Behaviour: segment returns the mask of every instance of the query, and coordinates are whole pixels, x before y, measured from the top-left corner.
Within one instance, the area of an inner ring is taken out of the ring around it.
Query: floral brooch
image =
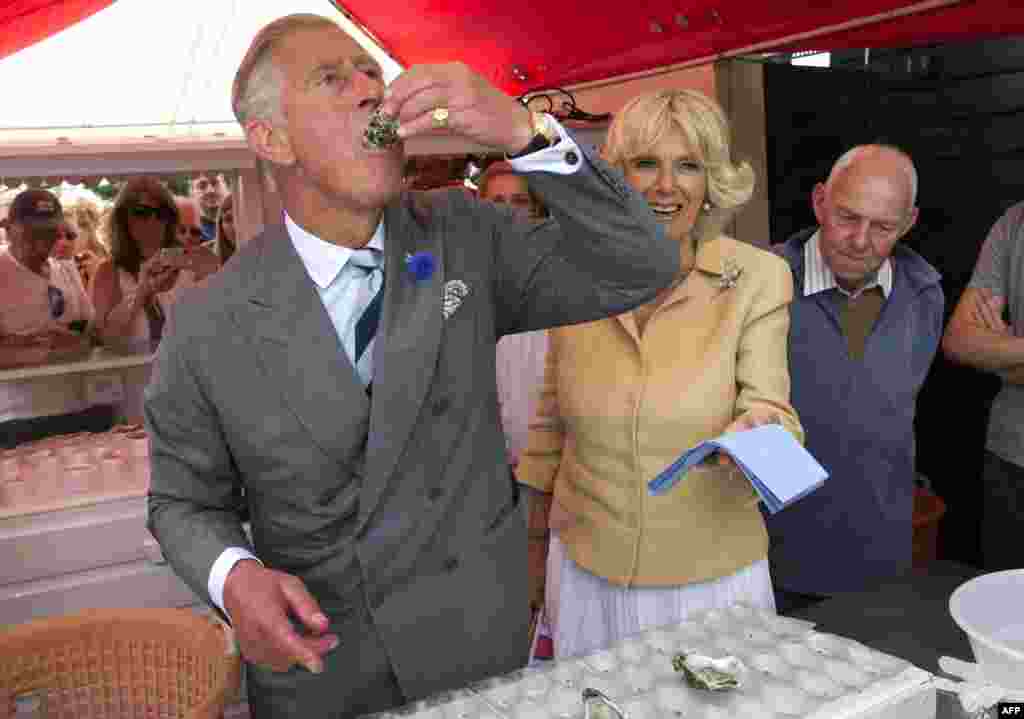
[[[733,289],[738,283],[739,279],[743,273],[743,268],[731,259],[726,259],[723,263],[722,273],[718,279],[718,286],[720,290]]]

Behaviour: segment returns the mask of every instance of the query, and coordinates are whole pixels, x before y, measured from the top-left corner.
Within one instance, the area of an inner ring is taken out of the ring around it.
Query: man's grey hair
[[[298,30],[325,26],[341,29],[339,25],[328,18],[313,14],[292,14],[275,20],[260,30],[254,38],[236,73],[232,88],[232,107],[237,120],[243,127],[252,120],[261,120],[273,123],[281,121],[281,106],[282,74],[273,61],[273,50],[281,40]]]
[[[830,187],[833,182],[841,173],[845,169],[866,152],[876,152],[880,150],[897,154],[904,160],[905,173],[910,185],[910,208],[915,207],[918,188],[918,175],[912,159],[907,152],[896,146],[885,144],[869,144],[856,146],[847,151],[836,160],[832,167],[826,184],[826,188]]]

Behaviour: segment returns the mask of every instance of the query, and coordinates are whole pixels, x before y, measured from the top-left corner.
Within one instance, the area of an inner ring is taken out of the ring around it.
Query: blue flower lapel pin
[[[468,285],[461,280],[450,280],[444,284],[442,299],[442,313],[445,320],[450,319],[461,305],[465,297],[467,297],[470,291]]]
[[[408,272],[415,282],[425,281],[433,275],[436,267],[436,261],[434,257],[430,252],[424,251],[406,255],[406,266]]]

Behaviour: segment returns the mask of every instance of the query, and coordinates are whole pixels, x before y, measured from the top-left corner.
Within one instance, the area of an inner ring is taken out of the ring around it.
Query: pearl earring
[[[713,207],[709,201],[704,201],[701,207],[702,211],[706,213],[710,213],[713,208]]]

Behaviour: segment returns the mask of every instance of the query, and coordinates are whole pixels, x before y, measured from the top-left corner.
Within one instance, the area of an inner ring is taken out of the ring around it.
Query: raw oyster
[[[364,144],[368,149],[381,150],[389,148],[399,141],[399,137],[397,133],[399,126],[397,119],[385,114],[378,109],[371,115],[369,123],[364,133]]]

